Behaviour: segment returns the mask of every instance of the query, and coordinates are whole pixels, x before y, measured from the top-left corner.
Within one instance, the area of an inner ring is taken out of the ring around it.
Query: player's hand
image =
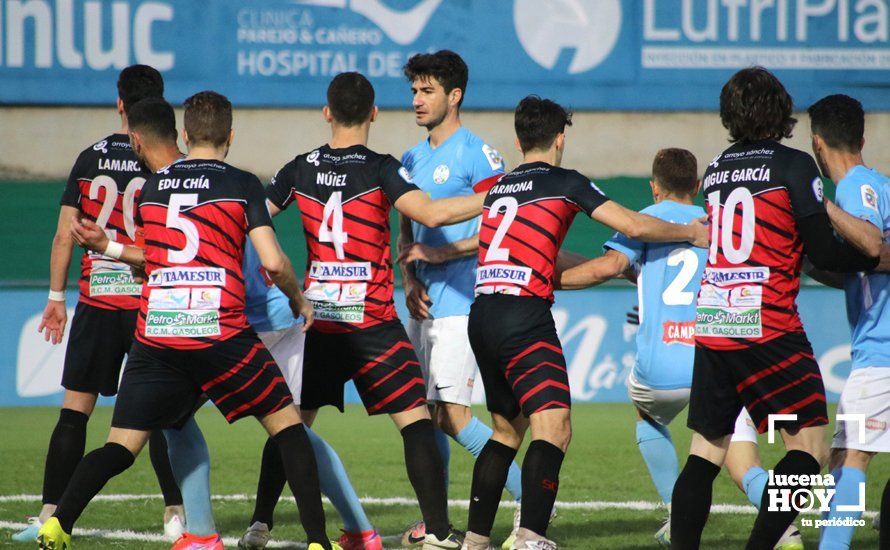
[[[314,322],[314,312],[312,304],[301,294],[295,298],[294,298],[289,301],[292,312],[295,318],[302,316],[304,320],[302,332],[307,332]]]
[[[107,247],[109,240],[105,232],[93,221],[86,219],[80,219],[73,217],[71,224],[71,233],[73,238],[80,246],[98,253],[103,253]]]
[[[441,249],[437,247],[432,247],[419,242],[415,242],[400,248],[399,255],[397,259],[397,263],[407,263],[415,261],[422,261],[433,264],[444,263],[447,259]]]
[[[689,225],[693,230],[693,237],[688,241],[696,247],[705,248],[709,247],[709,232],[707,223],[708,219],[707,215],[692,221]]]
[[[67,320],[67,311],[65,301],[48,300],[37,332],[44,334],[45,341],[49,341],[54,345],[58,344],[62,341]]]
[[[639,306],[637,305],[632,308],[632,310],[626,313],[626,323],[630,325],[640,325]]]
[[[134,282],[141,284],[147,279],[147,275],[143,267],[130,266],[130,270],[132,278],[133,278]]]
[[[406,304],[412,319],[419,320],[424,320],[430,318],[429,309],[431,301],[423,285],[416,281],[406,281],[405,282]]]

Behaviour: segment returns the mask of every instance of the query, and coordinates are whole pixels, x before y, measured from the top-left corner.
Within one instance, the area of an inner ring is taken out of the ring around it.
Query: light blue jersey
[[[289,305],[287,297],[269,279],[263,270],[256,250],[248,238],[245,242],[243,265],[243,273],[245,280],[245,313],[250,324],[256,332],[265,332],[281,330],[302,322],[302,317],[295,319]]]
[[[499,153],[465,128],[461,127],[444,142],[434,149],[430,146],[427,138],[403,154],[402,163],[410,172],[413,182],[433,199],[469,195],[488,190],[504,172],[503,161]],[[430,313],[433,318],[461,315],[468,315],[474,296],[477,258],[469,257],[435,265],[417,261],[415,267],[418,279],[423,283],[432,302]],[[479,232],[479,217],[461,223],[437,228],[428,228],[416,222],[412,223],[414,240],[430,246],[441,246],[468,238]]]
[[[890,367],[890,274],[871,272],[845,275],[845,289],[848,318],[852,332],[852,369],[871,367]],[[890,180],[878,172],[860,165],[850,170],[837,186],[836,199],[839,206],[852,215],[865,220],[880,228],[886,244],[890,239]]]
[[[654,389],[670,389],[687,388],[691,386],[694,355],[694,340],[697,297],[708,250],[683,243],[644,243],[632,240],[622,234],[617,234],[603,246],[621,253],[637,266],[638,276],[637,281],[639,302],[640,326],[636,339],[637,351],[634,375],[639,382]],[[666,200],[646,208],[642,212],[669,222],[686,224],[706,214],[701,207]]]

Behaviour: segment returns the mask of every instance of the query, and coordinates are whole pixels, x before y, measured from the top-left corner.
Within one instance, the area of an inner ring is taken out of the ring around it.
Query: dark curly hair
[[[404,76],[411,82],[419,78],[424,79],[432,77],[442,85],[446,94],[457,88],[461,90],[462,94],[458,107],[462,104],[468,81],[468,67],[460,55],[450,50],[441,50],[434,53],[422,53],[413,55],[403,67]]]
[[[547,150],[559,134],[565,132],[565,126],[572,126],[572,112],[552,100],[542,98],[536,95],[529,95],[521,100],[515,110],[514,126],[521,150],[525,153],[534,150]]]
[[[720,97],[720,115],[723,126],[730,132],[730,142],[750,142],[767,139],[779,141],[784,138],[790,138],[797,119],[792,117],[793,105],[792,99],[780,81],[770,72],[762,67],[750,67],[739,71],[732,76],[722,89]]]

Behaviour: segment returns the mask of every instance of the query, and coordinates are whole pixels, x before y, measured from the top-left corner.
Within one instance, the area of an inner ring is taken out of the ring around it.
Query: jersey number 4
[[[710,220],[711,228],[709,258],[709,263],[713,264],[717,262],[718,251],[722,248],[723,255],[730,264],[740,264],[749,259],[754,245],[756,216],[754,200],[750,190],[744,187],[737,187],[729,193],[721,210],[720,190],[709,193],[707,198],[710,209]],[[734,228],[735,214],[740,205],[741,209],[741,228],[739,245],[735,246]]]
[[[341,260],[345,259],[344,244],[348,242],[348,235],[343,229],[343,218],[342,195],[342,191],[337,191],[332,193],[330,198],[325,205],[319,231],[318,237],[320,242],[333,244],[337,258]]]

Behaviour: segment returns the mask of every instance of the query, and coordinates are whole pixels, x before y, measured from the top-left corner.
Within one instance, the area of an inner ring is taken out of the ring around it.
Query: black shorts
[[[67,390],[112,396],[117,393],[123,359],[130,349],[134,336],[138,310],[111,310],[78,303],[70,327],[70,332],[65,355],[62,379],[62,386]]]
[[[695,358],[687,426],[711,440],[733,433],[736,419],[743,406],[747,409],[759,433],[764,433],[768,427],[769,414],[797,414],[797,420],[776,422],[776,426],[791,429],[828,424],[825,390],[819,368],[806,335],[801,332],[785,334],[765,343],[738,350],[714,350],[699,346],[695,348]]]
[[[479,295],[471,308],[468,327],[469,339],[479,367],[484,386],[488,410],[510,419],[516,418],[521,411],[526,416],[548,409],[571,408],[571,399],[566,364],[548,301],[539,298],[504,295]]]
[[[345,333],[324,333],[313,330],[308,331],[305,343],[301,408],[311,410],[327,405],[335,405],[342,413],[344,401],[344,384],[352,378],[369,415],[392,414],[411,410],[426,403],[426,390],[417,356],[402,324],[398,319],[368,328]]]
[[[275,361],[252,329],[247,329],[206,349],[191,350],[161,349],[136,341],[127,360],[114,410],[112,427],[145,430],[167,428],[181,428],[192,414],[205,393],[230,423],[246,416],[262,417],[275,412],[294,402],[289,389]]]

